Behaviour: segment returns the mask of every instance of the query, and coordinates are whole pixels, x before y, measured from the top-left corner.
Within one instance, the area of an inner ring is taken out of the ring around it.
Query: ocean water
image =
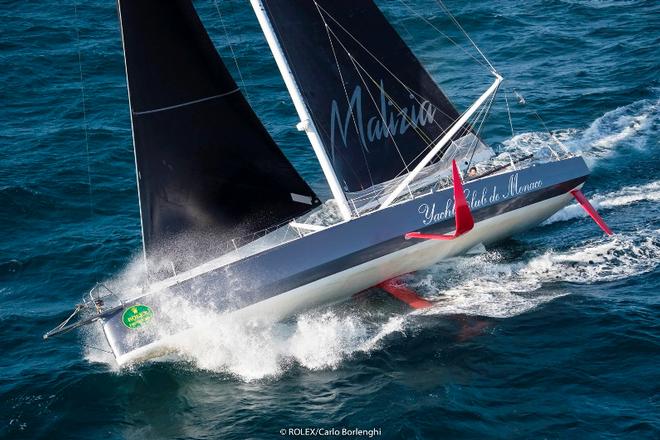
[[[373,438],[631,438],[660,438],[660,82],[660,3],[651,0],[459,1],[445,2],[507,80],[483,136],[507,151],[541,151],[553,140],[532,112],[539,111],[550,131],[572,151],[585,155],[593,173],[584,190],[617,234],[607,239],[577,206],[569,206],[535,229],[488,249],[481,255],[458,258],[405,277],[407,284],[438,303],[429,310],[415,313],[375,289],[341,305],[305,313],[286,322],[263,327],[224,322],[204,310],[192,310],[204,324],[179,357],[119,371],[103,348],[97,328],[43,342],[40,335],[61,321],[97,280],[128,287],[139,282],[140,231],[121,45],[113,1],[48,2],[5,0],[0,8],[0,330],[0,438],[93,439],[97,438],[258,439],[299,437],[289,428],[372,429]],[[318,166],[303,135],[294,130],[297,118],[247,2],[202,0],[194,3],[232,72],[239,77],[229,46],[233,48],[249,101],[296,166],[321,194],[327,195]],[[433,0],[379,1],[389,18],[461,110],[490,82],[482,68],[412,13],[406,4],[452,37],[461,38]],[[513,135],[505,109],[504,89],[511,104]]]

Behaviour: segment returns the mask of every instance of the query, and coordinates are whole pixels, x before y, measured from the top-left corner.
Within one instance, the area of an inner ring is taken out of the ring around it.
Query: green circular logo
[[[153,316],[153,312],[147,305],[138,304],[130,307],[124,311],[122,318],[123,324],[129,328],[134,329],[139,327],[148,322]]]

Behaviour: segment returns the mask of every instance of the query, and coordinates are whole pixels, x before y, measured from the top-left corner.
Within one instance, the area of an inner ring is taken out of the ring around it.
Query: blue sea
[[[653,0],[539,0],[445,1],[449,8],[506,79],[484,131],[484,140],[505,151],[539,152],[549,145],[583,154],[593,173],[583,190],[617,234],[607,238],[578,206],[569,206],[538,227],[473,256],[457,258],[405,277],[406,284],[438,303],[428,311],[415,313],[381,292],[372,290],[343,305],[312,311],[272,326],[227,325],[211,313],[198,318],[207,328],[179,357],[120,370],[115,366],[96,328],[45,341],[41,335],[67,317],[72,308],[98,280],[125,287],[140,283],[140,227],[124,69],[115,3],[111,0],[64,1],[4,0],[0,9],[0,433],[0,438],[57,439],[244,439],[329,438],[436,439],[573,439],[660,439],[660,3]],[[305,136],[294,129],[298,119],[247,1],[202,0],[194,2],[216,45],[259,116],[303,176],[325,197],[329,194]],[[470,46],[433,0],[378,1],[387,16],[460,110],[466,108],[493,80],[482,67],[416,15],[405,4],[471,51]],[[505,96],[513,115],[509,124]]]

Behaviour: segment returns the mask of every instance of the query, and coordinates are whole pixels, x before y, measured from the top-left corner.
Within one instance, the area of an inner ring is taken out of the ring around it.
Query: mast
[[[301,121],[297,126],[298,130],[305,131],[316,155],[334,198],[344,220],[350,220],[352,216],[347,200],[321,141],[320,137],[294,78],[265,10],[261,0],[250,0],[251,4],[285,83]]]

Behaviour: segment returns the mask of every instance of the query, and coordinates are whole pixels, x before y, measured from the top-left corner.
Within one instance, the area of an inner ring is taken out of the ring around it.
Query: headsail
[[[393,179],[415,167],[429,146],[433,145],[460,115],[378,8],[371,0],[309,0],[292,2],[273,0],[261,0],[283,49],[289,65],[309,109],[316,128],[346,192],[356,192]],[[467,125],[457,132],[453,139],[458,139],[472,133]]]
[[[302,214],[319,204],[318,198],[281,152],[248,104],[217,53],[190,0],[118,0],[123,39],[132,119],[145,251],[149,257],[167,256],[178,268],[187,268],[223,253],[219,243],[223,240],[248,235]]]

